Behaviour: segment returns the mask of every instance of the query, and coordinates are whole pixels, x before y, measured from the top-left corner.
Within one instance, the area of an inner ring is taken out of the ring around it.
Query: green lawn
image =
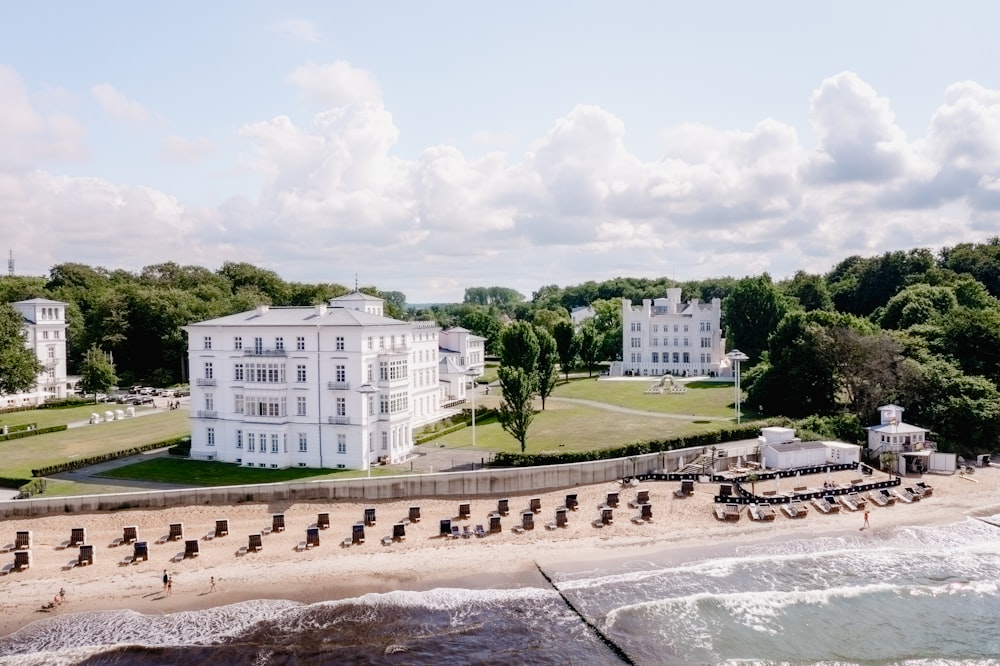
[[[303,468],[268,469],[248,468],[227,463],[204,461],[195,461],[179,458],[159,457],[111,470],[99,475],[108,478],[138,480],[169,484],[195,486],[216,486],[254,484],[291,481],[302,479],[324,480],[365,476],[364,472],[356,470],[327,470]],[[375,468],[372,475],[379,475],[382,471]]]
[[[190,434],[187,410],[173,410],[107,423],[88,425],[33,437],[0,442],[0,477],[31,478],[31,469],[65,462],[72,459],[128,449],[143,444],[166,440]],[[50,410],[39,410],[23,414],[42,414]]]
[[[591,406],[549,401],[544,411],[538,411],[527,433],[526,452],[532,453],[583,450],[606,447],[636,441],[645,441],[718,429],[724,422],[695,419],[679,419],[619,413]],[[476,444],[478,448],[497,451],[520,452],[520,444],[496,422],[483,424],[476,422]],[[443,444],[448,447],[472,447],[472,428],[466,428],[431,441],[430,446]],[[536,401],[536,407],[540,409],[540,403]]]
[[[610,381],[599,381],[595,378],[581,378],[558,384],[553,393],[557,397],[579,398],[652,412],[694,415],[712,417],[735,417],[734,406],[734,389],[732,383],[718,382],[693,382],[686,384],[687,392],[681,393],[644,394],[645,389],[658,383],[658,379],[652,378],[647,381],[634,380]],[[746,413],[744,407],[744,417],[752,417]]]
[[[51,408],[18,412],[12,412],[0,415],[0,426],[5,424],[10,426],[36,423],[39,428],[43,428],[58,425],[67,425],[74,422],[83,422],[88,421],[92,413],[102,414],[107,410],[126,409],[126,406],[113,403],[99,403],[73,407]],[[136,412],[153,410],[152,405],[135,406]]]

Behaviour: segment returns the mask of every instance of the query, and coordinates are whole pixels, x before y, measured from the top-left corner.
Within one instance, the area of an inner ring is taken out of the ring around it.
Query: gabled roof
[[[33,298],[12,303],[12,305],[22,304],[43,305],[67,305],[67,303],[43,298]]]
[[[359,291],[356,291],[351,293],[329,299],[331,305],[339,301],[359,301],[357,300],[380,302],[384,302],[384,299],[379,298]]]
[[[867,430],[878,433],[901,434],[924,433],[928,432],[928,430],[914,425],[904,423],[892,424],[887,423],[869,427]]]

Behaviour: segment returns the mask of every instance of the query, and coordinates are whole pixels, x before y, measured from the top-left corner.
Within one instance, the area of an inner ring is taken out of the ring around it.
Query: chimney
[[[327,312],[327,305],[322,303],[315,306],[315,311],[317,316],[324,316]]]
[[[269,305],[265,304],[261,304],[256,307],[256,316],[262,316],[269,311]]]

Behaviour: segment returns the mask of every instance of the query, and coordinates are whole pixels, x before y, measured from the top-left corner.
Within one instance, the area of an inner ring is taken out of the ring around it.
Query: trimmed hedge
[[[0,477],[0,487],[16,489],[20,489],[31,480],[20,478]]]
[[[190,437],[184,436],[178,444],[171,446],[168,451],[169,455],[184,457],[190,457],[191,441]]]
[[[414,437],[414,443],[418,445],[423,444],[443,436],[471,426],[471,410],[463,410],[463,413],[469,413],[469,420],[454,424],[454,425]],[[477,410],[476,415],[476,423],[482,425],[496,420],[496,410],[485,409],[487,410]]]
[[[37,478],[27,482],[19,488],[20,492],[19,498],[28,498],[35,495],[44,493],[47,484],[47,480],[43,478]]]
[[[620,446],[594,450],[529,454],[497,452],[489,464],[495,467],[525,467],[583,462],[635,456],[687,448],[706,447],[727,442],[758,438],[762,427],[781,425],[787,425],[787,421],[764,422],[757,421],[749,424],[702,433],[656,441],[630,443]]]
[[[75,460],[32,470],[32,477],[40,477],[52,475],[134,455],[151,450],[179,445],[190,439],[187,435],[162,441],[138,446],[123,450]]]
[[[0,435],[0,442],[14,440],[39,435],[66,430],[68,426],[64,424],[42,428],[36,428],[29,430],[19,430],[15,432],[9,432],[5,435]]]

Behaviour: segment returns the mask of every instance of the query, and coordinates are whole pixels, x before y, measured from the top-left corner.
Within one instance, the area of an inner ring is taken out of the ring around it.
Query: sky
[[[164,3],[0,0],[0,251],[13,253],[17,275],[44,275],[64,261],[133,271],[167,261],[219,269],[225,261],[250,262],[291,281],[370,285],[404,293],[409,303],[461,301],[466,287],[504,286],[530,296],[543,285],[567,286],[625,276],[687,280],[768,273],[780,280],[800,270],[822,274],[848,256],[985,241],[1000,232],[1000,2],[671,2],[521,1],[500,3],[180,0]]]

